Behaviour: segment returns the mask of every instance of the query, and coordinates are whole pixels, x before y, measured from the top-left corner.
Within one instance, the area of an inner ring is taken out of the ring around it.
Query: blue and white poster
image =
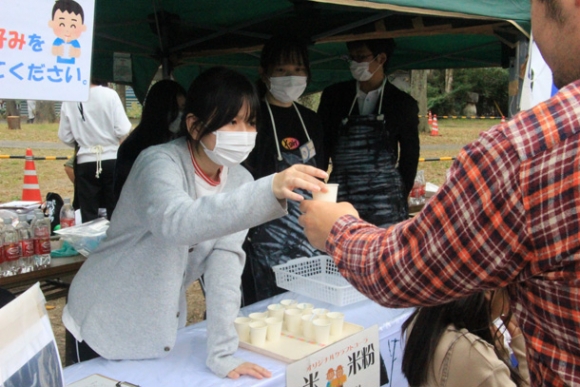
[[[95,0],[1,0],[2,8],[0,15],[0,99],[18,99],[68,101],[87,101],[89,96]]]

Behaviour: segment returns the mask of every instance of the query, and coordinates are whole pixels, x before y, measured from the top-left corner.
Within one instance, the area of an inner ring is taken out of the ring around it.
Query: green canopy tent
[[[114,82],[114,53],[127,53],[131,55],[132,73],[132,85],[138,98],[142,101],[154,75],[162,65],[166,76],[170,73],[186,88],[194,77],[203,70],[218,64],[235,68],[251,77],[256,78],[261,46],[271,36],[277,33],[299,35],[313,43],[309,46],[313,80],[308,91],[320,90],[327,85],[350,77],[348,67],[341,58],[346,52],[344,42],[352,40],[393,37],[397,44],[397,50],[391,61],[390,70],[413,69],[508,66],[510,58],[516,56],[518,43],[527,39],[530,29],[529,0],[487,0],[377,0],[370,1],[350,0],[199,0],[186,2],[175,0],[97,0],[96,5],[93,63],[93,76]]]

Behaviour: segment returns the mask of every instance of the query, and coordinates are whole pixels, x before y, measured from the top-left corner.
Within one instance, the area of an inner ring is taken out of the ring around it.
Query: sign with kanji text
[[[288,365],[286,371],[286,387],[378,387],[380,382],[379,369],[380,353],[379,348],[378,329],[376,325],[371,327],[328,346],[303,359]]]
[[[0,15],[0,99],[54,100],[59,101],[88,101],[90,82],[95,0],[3,0]]]

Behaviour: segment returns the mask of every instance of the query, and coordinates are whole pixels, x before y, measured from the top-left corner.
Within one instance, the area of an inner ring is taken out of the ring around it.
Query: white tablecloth
[[[285,385],[285,369],[287,364],[244,349],[238,349],[236,356],[263,366],[272,372],[272,378],[260,380],[245,376],[236,380],[222,379],[213,374],[205,365],[206,353],[206,323],[204,321],[184,328],[178,332],[176,344],[167,357],[161,359],[130,361],[111,361],[99,358],[69,366],[64,371],[65,383],[69,384],[92,374],[97,373],[116,379],[130,382],[145,387],[238,386],[258,386],[279,387]],[[242,309],[241,314],[245,315],[257,311],[265,311],[267,305],[285,298],[296,299],[300,302],[309,302],[318,307],[345,313],[345,320],[366,328],[378,324],[380,347],[390,380],[388,387],[406,387],[407,383],[400,371],[403,347],[401,341],[400,326],[411,313],[413,309],[396,309],[384,308],[368,300],[341,307],[336,306],[289,292],[257,303]]]

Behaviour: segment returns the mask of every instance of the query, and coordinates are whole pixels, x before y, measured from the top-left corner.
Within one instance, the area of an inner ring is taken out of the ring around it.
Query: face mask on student
[[[169,125],[169,131],[173,133],[177,133],[179,131],[182,117],[182,112],[179,112],[175,120],[172,121]]]
[[[282,77],[269,77],[270,87],[270,92],[275,99],[283,103],[287,103],[295,101],[302,95],[307,86],[307,76],[284,76]]]
[[[362,62],[350,61],[350,70],[352,75],[355,80],[363,82],[371,79],[374,74],[379,68],[379,66],[372,74],[369,70],[369,66],[376,58],[376,57],[370,62]]]
[[[246,159],[254,147],[257,132],[237,132],[217,130],[212,134],[216,136],[216,142],[214,150],[210,150],[204,145],[203,141],[200,141],[203,148],[207,156],[216,164],[231,167],[238,165]]]

